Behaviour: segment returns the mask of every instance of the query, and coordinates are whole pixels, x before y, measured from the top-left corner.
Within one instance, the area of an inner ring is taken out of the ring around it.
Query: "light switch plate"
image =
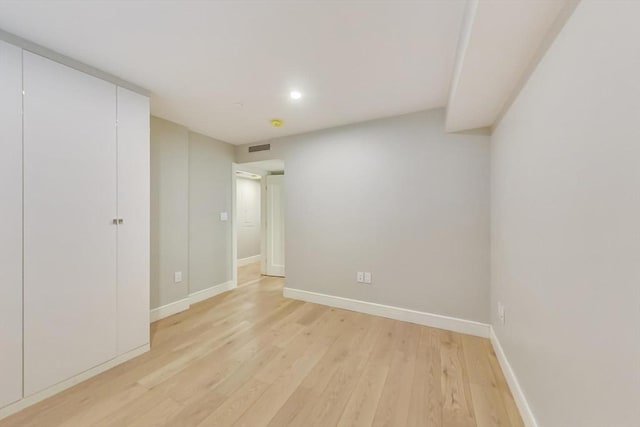
[[[364,282],[364,272],[357,272],[357,282],[362,283]]]
[[[370,284],[371,282],[372,284],[372,276],[371,272],[365,272],[364,275],[364,283]]]
[[[228,213],[226,212],[221,212],[220,215],[220,220],[223,221],[227,221],[228,219]]]

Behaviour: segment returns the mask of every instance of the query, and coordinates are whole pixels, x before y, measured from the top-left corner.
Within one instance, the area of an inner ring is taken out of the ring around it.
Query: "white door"
[[[266,268],[266,275],[279,276],[285,276],[285,246],[284,213],[284,175],[268,175],[266,178]]]
[[[237,201],[237,247],[238,259],[246,263],[260,256],[261,252],[261,187],[262,183],[258,180],[237,177],[236,181]]]
[[[116,226],[112,222],[116,215],[116,86],[26,51],[23,58],[24,96],[24,389],[26,397],[115,357],[116,353]]]
[[[117,228],[118,238],[117,254],[118,276],[118,354],[122,354],[149,343],[149,331],[150,293],[149,289],[150,261],[150,156],[149,133],[149,98],[123,88],[117,88],[117,106],[118,123],[117,127],[118,183],[118,213],[119,223]]]
[[[21,49],[0,41],[0,225],[0,404],[0,408],[22,398],[22,64],[22,53]]]

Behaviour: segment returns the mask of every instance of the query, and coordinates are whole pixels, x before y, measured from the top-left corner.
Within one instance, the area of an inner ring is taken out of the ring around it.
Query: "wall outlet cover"
[[[179,283],[182,282],[182,272],[175,272],[174,275],[174,281],[175,283]]]
[[[370,272],[365,272],[364,275],[364,283],[370,284],[371,282],[372,284],[372,273]]]
[[[498,317],[502,324],[506,323],[505,322],[505,309],[504,305],[500,302],[498,302],[497,310],[498,312]]]

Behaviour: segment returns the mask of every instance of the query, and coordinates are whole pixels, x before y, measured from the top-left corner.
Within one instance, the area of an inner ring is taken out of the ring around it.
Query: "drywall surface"
[[[220,221],[220,212],[226,212],[231,219],[232,179],[232,163],[234,159],[234,146],[196,133],[189,132],[189,285],[190,293],[206,289],[232,280],[231,253],[231,220]]]
[[[188,286],[189,280],[189,233],[189,145],[188,130],[180,125],[152,116],[150,124],[151,154],[151,308],[156,308],[187,297],[189,290]],[[174,284],[174,272],[182,272],[183,282]]]
[[[231,253],[231,221],[221,221],[220,212],[228,212],[231,219],[232,178],[231,167],[234,156],[234,146],[190,131],[183,126],[152,116],[151,124],[151,308],[156,308],[185,298],[191,293],[197,292],[232,280]],[[175,283],[174,272],[182,272],[182,282]]]
[[[261,181],[243,178],[238,178],[236,182],[238,232],[237,230],[238,248],[238,259],[242,259],[260,255],[261,247]]]
[[[492,315],[496,332],[540,427],[636,427],[640,419],[640,196],[640,27],[637,22],[640,12],[640,1],[584,1],[580,3],[497,128],[492,139],[492,314],[499,300],[505,305],[505,325]]]
[[[287,173],[285,210],[287,273],[287,287],[483,322],[489,319],[489,136],[444,134],[444,111],[439,109],[340,127],[267,141],[273,147],[269,152],[248,153],[248,146],[236,147],[236,161],[240,163],[269,159],[284,159]],[[372,272],[373,282],[368,285],[355,282],[357,271]]]

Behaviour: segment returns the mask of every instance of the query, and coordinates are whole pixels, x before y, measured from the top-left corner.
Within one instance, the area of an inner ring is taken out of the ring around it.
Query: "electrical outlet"
[[[370,284],[372,281],[372,276],[371,272],[365,272],[364,275],[364,283]]]
[[[220,212],[220,221],[228,221],[228,213],[226,212]]]
[[[501,323],[504,324],[505,322],[505,309],[504,305],[500,302],[498,302],[498,317]]]
[[[365,273],[363,272],[357,272],[357,282],[362,283],[364,283],[365,277]]]
[[[178,283],[182,282],[182,272],[175,272],[174,275],[174,283]]]

